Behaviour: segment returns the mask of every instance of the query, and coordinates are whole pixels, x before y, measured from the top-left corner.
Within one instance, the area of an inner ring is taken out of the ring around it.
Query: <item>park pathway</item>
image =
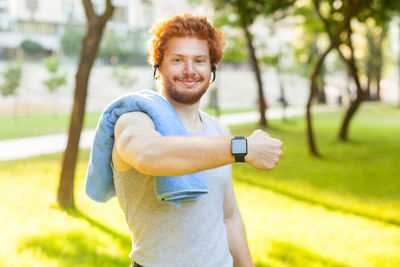
[[[5,161],[25,158],[38,155],[55,153],[63,151],[65,149],[68,137],[66,133],[59,134],[46,135],[35,137],[12,139],[0,141],[0,161]],[[255,122],[259,120],[259,114],[256,110],[252,112],[247,112],[221,115],[218,120],[227,125],[231,125]],[[80,144],[79,143],[80,148],[87,148],[91,147],[93,141],[95,130],[91,129],[92,130],[84,130],[81,135]],[[305,114],[305,109],[302,107],[288,107],[285,112],[285,116],[288,117],[300,116]],[[267,119],[280,119],[283,115],[282,109],[278,108],[269,108],[267,111]],[[334,110],[338,107],[330,106],[319,106],[314,108],[315,112]]]

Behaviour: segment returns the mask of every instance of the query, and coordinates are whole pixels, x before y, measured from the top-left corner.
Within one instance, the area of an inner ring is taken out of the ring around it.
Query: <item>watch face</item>
[[[233,139],[232,142],[232,154],[247,154],[247,140],[245,139]]]

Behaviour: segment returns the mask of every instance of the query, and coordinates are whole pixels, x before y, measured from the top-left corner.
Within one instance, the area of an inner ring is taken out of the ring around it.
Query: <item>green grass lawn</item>
[[[16,138],[38,136],[48,134],[67,132],[70,119],[70,115],[66,114],[33,114],[31,115],[22,115],[16,116],[8,115],[0,116],[0,123],[1,127],[0,134],[0,140],[11,139]],[[84,121],[84,128],[95,128],[99,117],[101,113],[86,113]]]
[[[269,133],[284,141],[284,153],[276,169],[269,172],[256,171],[244,165],[235,165],[233,171],[235,189],[239,206],[246,226],[251,253],[258,266],[400,266],[400,177],[398,173],[400,157],[400,111],[390,106],[366,106],[362,108],[353,122],[348,143],[342,143],[335,140],[342,113],[324,113],[315,116],[315,127],[319,149],[323,155],[323,159],[314,159],[308,155],[304,134],[305,127],[303,118],[291,118],[287,123],[272,121]],[[78,166],[75,197],[78,211],[65,213],[54,206],[59,172],[60,154],[42,156],[0,163],[0,266],[128,266],[131,243],[128,229],[116,198],[104,204],[94,203],[82,192],[89,150],[82,150]],[[232,126],[232,132],[236,135],[247,135],[255,129],[255,125]]]
[[[1,127],[0,134],[0,140],[11,139],[16,138],[37,136],[41,135],[58,133],[67,132],[70,118],[70,114],[58,114],[43,114],[21,115],[17,116],[7,115],[0,116],[0,123]],[[84,128],[90,129],[96,127],[96,126],[101,113],[86,113],[84,121]],[[250,111],[255,111],[257,108],[244,108],[242,109],[222,109],[219,114],[227,114]],[[215,116],[216,112],[215,109],[206,108],[204,111],[209,114]]]

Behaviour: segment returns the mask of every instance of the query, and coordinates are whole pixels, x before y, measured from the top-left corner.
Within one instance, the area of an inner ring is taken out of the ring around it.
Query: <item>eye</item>
[[[173,62],[179,63],[183,61],[182,60],[181,58],[173,58]]]

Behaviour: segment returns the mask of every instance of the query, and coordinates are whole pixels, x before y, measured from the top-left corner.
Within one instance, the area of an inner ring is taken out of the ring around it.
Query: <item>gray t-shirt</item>
[[[132,251],[129,256],[137,263],[146,267],[233,267],[233,261],[229,248],[225,226],[223,219],[223,206],[224,194],[227,182],[231,177],[231,164],[204,171],[208,187],[208,194],[202,195],[199,200],[195,201],[182,202],[182,206],[179,208],[171,204],[163,203],[156,199],[154,187],[154,177],[140,173],[134,169],[121,173],[114,170],[114,180],[117,196],[132,235]],[[220,128],[212,118],[201,112],[200,114],[203,124],[202,130],[191,135],[204,136],[223,136]]]

